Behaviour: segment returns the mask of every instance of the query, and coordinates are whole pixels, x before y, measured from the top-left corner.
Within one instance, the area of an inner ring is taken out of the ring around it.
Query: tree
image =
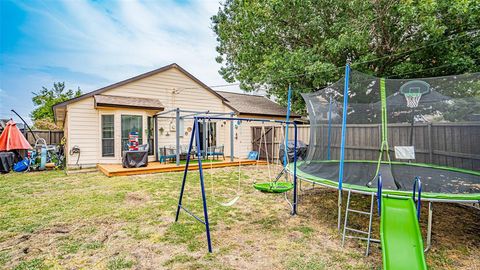
[[[62,130],[62,127],[57,125],[56,124],[55,122],[50,119],[46,118],[42,119],[39,119],[34,121],[33,125],[34,129],[43,130]]]
[[[280,103],[286,104],[287,88],[290,83],[295,90],[293,97],[293,109],[298,112],[304,112],[304,105],[299,93],[314,91],[336,81],[344,75],[343,67],[349,58],[353,69],[379,77],[405,78],[439,76],[480,71],[480,7],[477,0],[454,1],[444,0],[422,1],[373,0],[293,0],[279,1],[275,0],[247,1],[227,0],[212,19],[213,29],[217,36],[217,62],[223,64],[219,72],[228,82],[239,81],[242,89],[250,91],[265,87],[268,94],[275,96]]]
[[[55,82],[52,89],[48,89],[44,86],[39,92],[31,92],[35,96],[31,99],[36,107],[30,115],[34,122],[42,120],[43,124],[46,120],[53,123],[54,121],[53,105],[70,99],[81,95],[81,91],[79,87],[76,91],[69,89],[65,90],[65,82]]]

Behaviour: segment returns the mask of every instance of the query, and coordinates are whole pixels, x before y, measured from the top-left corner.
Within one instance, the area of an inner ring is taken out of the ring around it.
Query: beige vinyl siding
[[[66,124],[68,128],[67,134],[68,144],[68,151],[75,146],[80,147],[80,157],[78,164],[83,168],[94,167],[98,162],[98,154],[99,150],[98,146],[100,141],[99,127],[99,120],[98,111],[94,109],[94,103],[93,98],[88,98],[71,104],[67,105],[67,120]],[[69,167],[74,167],[77,160],[77,153],[71,156],[68,152],[68,158],[67,162]]]
[[[168,70],[151,76],[107,91],[101,94],[145,98],[158,98],[165,106],[165,110],[173,109],[178,107],[185,110],[202,110],[219,111],[224,112],[225,106],[220,98],[205,89],[181,72],[174,68]],[[173,94],[174,91],[179,93]]]
[[[81,155],[79,163],[82,167],[89,167],[94,166],[98,163],[121,163],[121,115],[141,115],[143,119],[143,139],[146,144],[147,116],[153,116],[156,112],[139,109],[113,108],[95,108],[93,96],[67,105],[67,119],[65,124],[68,136],[67,137],[68,151],[76,144],[81,148]],[[184,110],[228,112],[232,110],[224,105],[221,99],[198,84],[181,72],[174,68],[107,91],[101,94],[130,97],[151,98],[158,98],[165,106],[165,111],[179,107]],[[102,157],[101,132],[101,114],[114,114],[115,131],[115,157]],[[165,133],[158,135],[158,146],[175,145],[175,132],[170,130],[170,122],[175,123],[175,113],[170,113],[168,119],[158,119],[158,128],[163,127]],[[230,140],[226,138],[226,132],[229,128],[228,122],[222,129],[220,122],[217,127],[217,145],[229,144]],[[180,144],[188,144],[191,135],[191,131],[187,135],[183,134],[180,139]],[[69,167],[74,167],[77,156],[75,155],[67,158]],[[189,119],[184,121],[184,132],[193,125],[193,120]],[[148,160],[153,161],[155,156],[150,156]]]
[[[121,115],[141,115],[143,119],[143,143],[147,143],[147,117],[155,115],[156,111],[149,111],[141,109],[115,108],[95,108],[93,96],[68,104],[65,122],[65,132],[67,139],[67,152],[75,145],[80,147],[81,153],[79,163],[83,168],[92,167],[99,163],[121,163]],[[201,86],[176,68],[172,68],[167,70],[103,92],[102,95],[109,95],[144,98],[157,98],[163,103],[166,111],[177,108],[184,110],[205,111],[228,113],[233,110],[224,104],[221,98]],[[102,157],[101,114],[114,114],[115,157]],[[251,133],[251,126],[261,125],[259,122],[242,123],[240,128],[235,130],[236,137],[234,141],[235,157],[246,158],[248,153],[252,150]],[[163,133],[158,132],[158,147],[175,145],[176,132],[171,128],[171,124],[175,124],[175,112],[166,115],[171,118],[159,118],[157,124],[158,129],[163,128]],[[230,156],[230,121],[217,121],[217,145],[225,145],[225,156]],[[192,134],[187,130],[193,126],[193,119],[185,119],[184,128],[180,138],[180,144],[187,145]],[[77,155],[71,156],[67,154],[67,163],[70,168],[75,167]],[[272,117],[253,115],[240,115],[239,117],[267,118],[284,119],[281,117]],[[153,161],[155,156],[150,156],[148,160]],[[266,126],[272,123],[265,123]]]
[[[223,104],[221,99],[198,84],[181,72],[176,69],[171,69],[166,71],[119,87],[105,92],[104,95],[133,96],[143,98],[158,98],[165,105],[165,111],[177,108],[184,110],[228,112],[232,110]],[[175,113],[173,112],[167,115],[164,115],[172,118],[158,118],[158,129],[163,128],[164,132],[158,135],[159,142],[158,143],[159,147],[166,146],[175,145],[175,141],[176,132],[170,129],[171,123],[175,124]],[[184,122],[184,131],[180,138],[180,144],[188,144],[191,132],[185,135],[187,128],[193,126],[193,120],[187,118]],[[217,145],[225,144],[225,129],[217,126]]]
[[[65,156],[67,165],[70,164],[70,156],[68,152],[70,148],[69,137],[69,132],[68,123],[69,123],[67,115],[65,115],[65,118],[63,124],[64,133],[65,143],[64,149],[66,150]]]

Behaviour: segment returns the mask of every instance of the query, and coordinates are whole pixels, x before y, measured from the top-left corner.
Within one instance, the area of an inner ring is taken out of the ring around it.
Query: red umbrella
[[[29,143],[25,138],[18,128],[13,120],[8,121],[4,130],[0,136],[0,151],[20,150],[27,149],[33,149]]]

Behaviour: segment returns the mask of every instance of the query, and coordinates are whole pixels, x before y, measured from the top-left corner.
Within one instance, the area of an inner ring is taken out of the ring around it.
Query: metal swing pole
[[[180,211],[182,207],[182,202],[185,186],[188,170],[190,161],[190,157],[193,145],[193,141],[195,136],[198,131],[196,127],[195,123],[194,123],[191,137],[189,142],[189,146],[188,153],[183,176],[180,194],[178,205],[176,213],[175,222],[179,221],[178,220]]]
[[[339,231],[341,228],[341,224],[342,202],[342,187],[344,170],[345,148],[346,130],[347,112],[348,102],[349,84],[350,66],[348,62],[347,63],[345,69],[344,97],[343,103],[342,124],[341,139],[340,160],[339,175],[338,192],[339,190],[338,199],[338,222],[337,226]]]
[[[212,248],[208,215],[208,211],[206,197],[204,181],[202,162],[202,156],[198,154],[198,162],[200,178],[200,182],[202,197],[203,208],[204,216],[204,221],[200,218],[187,209],[182,206],[182,202],[188,171],[190,161],[191,151],[192,151],[194,138],[197,146],[197,151],[201,150],[200,149],[200,144],[199,127],[198,120],[195,116],[193,126],[192,135],[190,139],[188,153],[182,183],[179,200],[176,213],[175,222],[177,222],[179,217],[180,211],[182,209],[197,220],[205,225],[208,248],[208,252],[212,254]]]
[[[202,164],[202,158],[199,154],[197,157],[199,169],[200,183],[202,195],[203,208],[204,216],[204,222],[206,229],[206,233],[208,248],[209,253],[212,253],[212,247],[210,233],[207,204],[206,197],[204,181],[203,169]],[[200,142],[198,118],[196,116],[194,119],[194,124],[196,127],[196,137],[197,151],[201,150],[200,149]]]
[[[297,193],[297,144],[298,132],[297,125],[294,121],[293,125],[294,125],[294,169],[293,182],[294,186],[293,193],[293,206],[292,215],[296,215],[297,213],[298,202]]]
[[[176,166],[179,166],[180,164],[180,109],[178,108],[176,108],[175,114],[176,112],[175,123],[175,133],[176,153]]]
[[[234,126],[234,121],[235,120],[230,120],[230,161],[233,162],[234,160]],[[231,113],[230,115],[232,119],[234,118],[234,113]]]
[[[327,139],[327,160],[330,160],[331,158],[331,129],[332,111],[332,98],[330,95],[329,102],[328,120]]]
[[[284,149],[285,147],[283,161],[284,169],[287,165],[287,153],[288,141],[288,137],[289,131],[288,133],[289,127],[288,123],[290,120],[291,102],[291,100],[292,90],[291,85],[289,85],[287,97],[287,112],[286,116],[285,133],[285,144]]]

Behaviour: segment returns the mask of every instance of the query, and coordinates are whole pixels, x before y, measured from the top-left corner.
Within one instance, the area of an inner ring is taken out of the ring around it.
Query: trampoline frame
[[[434,200],[430,199],[426,200],[422,197],[421,200],[428,202],[428,210],[427,231],[427,235],[426,246],[423,252],[426,252],[430,249],[431,245],[432,221],[433,221],[433,202],[454,203],[479,203],[480,201],[475,201],[469,200],[471,201],[457,200]],[[330,185],[326,185],[326,184],[307,179],[297,175],[297,177],[299,184],[299,188],[301,192],[302,190],[301,185],[302,181],[308,182],[313,184],[314,186],[317,185],[328,188],[339,189]],[[346,191],[346,192],[350,191],[357,194],[369,196],[373,196],[377,197],[377,192],[369,192],[356,190],[354,189],[344,188],[343,190],[338,192]],[[406,196],[401,196],[388,194],[384,196],[397,197],[404,197]],[[340,215],[343,208],[338,208]],[[341,219],[341,214],[340,217]],[[376,241],[371,241],[374,242]]]
[[[473,199],[469,200],[436,198],[428,198],[428,192],[423,192],[420,200],[428,203],[427,237],[424,251],[427,252],[432,245],[432,232],[433,210],[433,203],[464,203],[473,204],[477,203],[480,204],[480,199]],[[392,161],[393,164],[409,165],[423,167],[428,167],[446,170],[450,170],[468,173],[472,172],[476,174],[476,172],[463,169],[442,166],[422,163],[413,163]],[[297,178],[299,181],[300,191],[302,191],[302,181],[328,188],[338,190],[338,186],[327,184],[306,178],[302,175],[304,172],[297,168],[296,171]],[[376,190],[369,191],[356,189],[350,187],[350,183],[343,186],[341,192],[339,189],[339,196],[341,199],[343,191],[369,196],[373,196],[378,197]],[[402,191],[403,195],[387,193],[382,196],[397,197],[410,197],[413,190],[411,191]],[[341,202],[338,205],[338,212],[341,218],[342,209],[343,209]],[[291,166],[287,166],[286,171],[291,174]],[[364,161],[358,160],[352,162],[372,162],[370,161]],[[336,181],[324,179],[333,183]],[[297,166],[301,165],[300,161]],[[353,161],[345,161],[349,163]],[[426,193],[427,197],[425,198]]]
[[[432,202],[460,203],[480,203],[480,199],[458,199],[438,198],[428,197],[432,194],[447,194],[445,193],[435,193],[422,191],[421,201]],[[413,166],[434,168],[459,172],[468,173],[474,172],[472,173],[478,174],[474,171],[471,171],[463,169],[449,167],[429,164],[421,163],[412,163],[391,161],[392,164],[407,165]],[[327,184],[321,182],[306,178],[303,174],[308,174],[297,168],[297,177],[302,180],[308,182],[326,187],[336,189],[338,190],[338,184],[336,186]],[[358,194],[369,195],[373,192],[373,188],[369,191],[352,188],[350,187],[359,185],[344,183],[342,190],[351,191]],[[387,189],[383,189],[383,193],[390,196],[407,197],[411,197],[411,191],[395,191]],[[346,160],[347,163],[352,162],[357,162],[374,163],[377,161],[357,160]],[[334,183],[339,183],[333,180],[320,178],[327,181]],[[290,173],[292,164],[286,169]],[[297,163],[297,167],[301,165],[303,161]],[[324,162],[337,162],[335,161],[321,161]],[[389,193],[393,191],[394,193]],[[480,198],[480,192],[479,195]]]

